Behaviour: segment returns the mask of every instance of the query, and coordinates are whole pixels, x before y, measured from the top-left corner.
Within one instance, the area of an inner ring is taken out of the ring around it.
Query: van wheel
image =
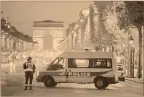
[[[47,87],[55,87],[57,84],[53,78],[51,77],[46,77],[44,80],[44,85]]]
[[[106,84],[105,88],[109,86],[109,84]]]
[[[97,89],[104,89],[109,85],[105,82],[107,81],[102,77],[98,77],[94,80],[94,84]]]

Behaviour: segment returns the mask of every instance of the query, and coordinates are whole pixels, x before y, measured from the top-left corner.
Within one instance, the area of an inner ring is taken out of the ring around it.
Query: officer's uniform
[[[32,85],[33,75],[35,71],[36,67],[35,66],[32,62],[27,61],[27,63],[26,61],[23,65],[24,70],[25,68],[25,89],[23,90],[27,90],[28,85],[29,86],[31,91],[32,89]],[[29,85],[28,83],[29,80]]]

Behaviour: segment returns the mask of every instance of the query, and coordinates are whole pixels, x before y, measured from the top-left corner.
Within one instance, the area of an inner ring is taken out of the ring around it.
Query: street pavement
[[[41,83],[35,83],[34,86],[34,90],[30,90],[26,91],[22,90],[25,88],[22,86],[1,86],[2,92],[1,90],[2,96],[26,96],[33,97],[37,96],[46,97],[74,97],[72,96],[79,97],[92,97],[107,96],[114,97],[112,96],[123,97],[129,96],[138,97],[142,96],[142,84],[137,83],[133,82],[125,81],[127,82],[121,82],[117,84],[113,85],[110,85],[107,89],[103,90],[97,90],[93,84],[76,84],[72,83],[68,84],[59,84],[54,88],[47,88]]]
[[[14,74],[5,74],[9,69],[9,65],[3,66],[1,66],[1,73],[2,78],[5,83],[1,84],[1,95],[4,96],[28,96],[33,97],[37,96],[44,97],[74,97],[72,96],[81,97],[97,97],[104,96],[109,97],[107,96],[114,97],[112,96],[123,97],[129,96],[134,97],[139,97],[143,95],[143,93],[142,84],[140,83],[128,80],[127,80],[124,82],[119,82],[118,84],[110,85],[109,86],[107,89],[103,90],[99,90],[95,88],[94,84],[76,84],[72,83],[68,84],[59,84],[54,88],[47,88],[42,84],[44,83],[37,83],[34,79],[34,83],[33,84],[34,90],[30,91],[31,90],[26,91],[22,90],[24,89],[23,84],[24,86],[24,75],[22,66],[24,61],[17,61],[16,66],[16,73]],[[42,65],[41,62],[42,61],[36,60],[36,65],[38,68],[40,70],[45,68],[45,66],[39,66]],[[43,68],[40,68],[41,67]]]

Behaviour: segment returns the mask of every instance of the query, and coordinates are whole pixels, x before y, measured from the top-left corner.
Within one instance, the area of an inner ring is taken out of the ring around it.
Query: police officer
[[[25,70],[25,89],[23,90],[27,90],[28,85],[29,87],[30,88],[28,89],[33,90],[32,87],[33,74],[34,74],[36,68],[34,64],[32,62],[32,57],[28,57],[27,62],[26,61],[23,65],[23,69]],[[29,81],[29,85],[28,83]]]

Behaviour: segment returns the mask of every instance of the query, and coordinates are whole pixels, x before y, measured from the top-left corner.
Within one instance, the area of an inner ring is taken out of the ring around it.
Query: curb
[[[138,83],[143,84],[143,82],[137,81],[131,79],[127,79],[126,77],[126,80]]]

